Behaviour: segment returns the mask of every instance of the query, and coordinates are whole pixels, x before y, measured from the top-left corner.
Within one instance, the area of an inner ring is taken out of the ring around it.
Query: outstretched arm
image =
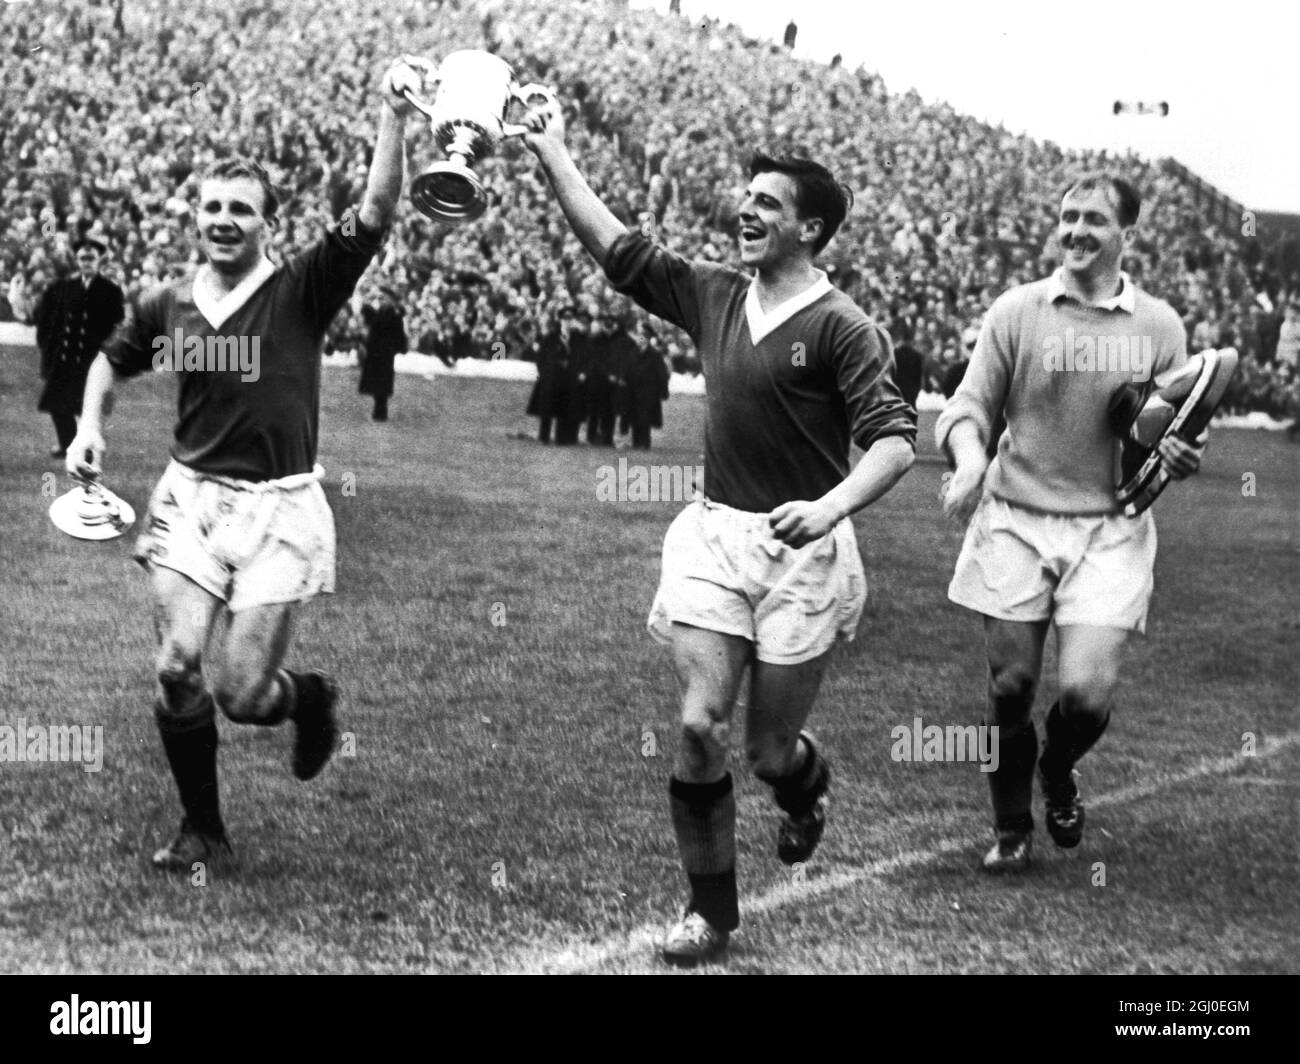
[[[600,266],[604,268],[610,248],[627,230],[589,186],[568,151],[564,139],[565,130],[563,120],[557,109],[536,110],[528,116],[526,123],[531,131],[525,138],[526,145],[536,154],[575,235]]]
[[[405,117],[415,110],[402,93],[404,89],[417,93],[424,79],[422,72],[402,59],[392,64],[384,76],[381,91],[385,102],[381,110],[380,124],[359,217],[360,222],[370,229],[383,230],[391,224],[402,191],[405,167],[404,137],[405,133]]]

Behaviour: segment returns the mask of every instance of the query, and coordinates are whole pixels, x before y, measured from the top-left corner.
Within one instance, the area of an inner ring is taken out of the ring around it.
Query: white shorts
[[[1133,519],[1120,515],[1062,515],[1029,510],[986,494],[971,520],[947,594],[953,602],[997,619],[1028,622],[1054,618],[1056,626],[1082,625],[1119,628],[1143,632],[1155,580],[1156,530],[1150,510]]]
[[[302,601],[334,590],[336,541],[333,517],[320,484],[321,470],[264,482],[252,482],[200,473],[174,460],[165,471],[150,500],[147,516],[135,546],[134,557],[147,569],[155,565],[179,572],[227,604],[232,613],[256,606]]]
[[[754,643],[758,660],[773,664],[793,665],[821,656],[839,640],[853,639],[866,601],[866,581],[852,524],[847,518],[819,540],[795,550],[773,537],[767,515],[741,511],[701,498],[691,503],[675,519],[665,535],[661,580],[647,624],[652,636],[663,642],[670,642],[673,622],[746,638]]]

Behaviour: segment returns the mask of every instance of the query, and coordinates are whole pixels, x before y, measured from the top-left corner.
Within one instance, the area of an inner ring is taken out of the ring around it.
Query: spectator
[[[669,372],[664,358],[643,331],[630,339],[624,371],[625,384],[621,417],[622,432],[632,431],[632,449],[649,450],[651,446],[651,430],[663,426],[662,403],[668,399]]]
[[[963,352],[959,359],[946,367],[943,373],[941,390],[945,399],[951,398],[964,377],[970,359],[978,340],[979,330],[973,327],[965,330],[962,335]]]
[[[1192,334],[1190,353],[1196,353],[1207,350],[1216,349],[1220,346],[1220,326],[1215,314],[1211,310],[1195,327]]]
[[[383,285],[377,291],[377,303],[363,305],[361,313],[367,329],[359,386],[359,392],[373,397],[372,421],[386,421],[388,417],[388,401],[394,390],[394,357],[408,349],[408,341],[404,329],[399,294],[391,286]]]
[[[690,258],[728,260],[736,177],[750,148],[800,131],[800,152],[831,161],[857,191],[857,207],[824,259],[837,284],[885,322],[900,317],[896,341],[913,343],[941,378],[947,348],[973,313],[1014,283],[1049,272],[1056,259],[1052,211],[1066,175],[1112,162],[1091,151],[1070,152],[974,120],[913,93],[891,93],[877,75],[814,66],[779,48],[757,48],[732,28],[619,7],[494,3],[490,20],[478,4],[430,6],[409,0],[298,0],[292,20],[276,5],[170,5],[161,0],[135,0],[117,32],[109,6],[42,0],[40,26],[20,18],[0,25],[0,269],[9,279],[11,309],[23,321],[71,241],[87,233],[120,249],[124,288],[133,296],[194,259],[193,174],[227,151],[274,158],[287,209],[277,252],[287,257],[302,249],[365,186],[368,152],[364,130],[342,116],[360,112],[387,42],[400,38],[402,50],[440,57],[449,47],[502,47],[523,79],[545,81],[567,105],[572,141],[594,186],[628,225],[644,214],[675,250]],[[448,359],[527,351],[562,305],[609,303],[606,286],[558,218],[538,176],[516,149],[505,147],[482,164],[495,201],[483,218],[464,226],[440,230],[409,208],[397,218],[385,271],[405,300],[405,329],[421,350]],[[1239,334],[1250,328],[1252,307],[1300,284],[1293,262],[1271,252],[1248,258],[1236,229],[1207,222],[1198,192],[1164,164],[1125,158],[1149,205],[1125,264],[1136,281],[1171,302],[1193,327],[1211,314]],[[696,366],[682,333],[656,326],[656,342],[688,372]],[[1261,358],[1273,357],[1275,324],[1267,315],[1253,326]],[[437,150],[423,130],[412,142],[424,161]]]
[[[625,350],[621,342],[614,341],[620,327],[616,315],[607,312],[598,319],[588,339],[584,389],[584,406],[587,419],[587,442],[591,445],[613,447],[616,416],[616,397],[618,390],[621,365]]]
[[[913,410],[914,416],[918,396],[921,389],[924,373],[924,360],[920,352],[909,344],[904,343],[894,349],[894,362],[896,383],[903,398]]]
[[[552,426],[556,426],[556,445],[570,445],[577,442],[578,427],[582,419],[580,368],[583,344],[575,334],[574,324],[577,311],[570,306],[559,310],[556,327],[541,338],[536,347],[537,377],[526,412],[539,418],[539,443],[551,443]]]
[[[1300,299],[1293,299],[1287,303],[1282,324],[1279,331],[1274,362],[1279,365],[1288,367],[1293,371],[1300,367],[1300,314]]]
[[[52,457],[63,457],[75,436],[88,372],[101,347],[124,317],[124,294],[118,286],[99,273],[107,248],[97,241],[83,237],[73,247],[78,274],[54,283],[45,290],[34,313],[37,346],[40,352],[40,374],[45,383],[37,408],[49,414],[54,424],[57,444],[50,452]]]

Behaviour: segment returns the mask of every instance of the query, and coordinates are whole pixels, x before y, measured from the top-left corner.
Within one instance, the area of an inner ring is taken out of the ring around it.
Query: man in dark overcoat
[[[578,426],[582,418],[582,394],[580,376],[585,362],[586,346],[573,327],[578,313],[572,307],[564,307],[557,313],[558,325],[540,338],[537,344],[537,378],[525,413],[539,418],[539,442],[550,443],[553,424],[555,424],[557,445],[577,443]]]
[[[394,359],[397,354],[406,352],[409,346],[400,305],[400,295],[393,289],[386,286],[380,289],[380,300],[375,304],[364,304],[361,312],[367,331],[359,388],[360,393],[373,396],[372,420],[386,422],[388,415],[388,401],[394,391]]]
[[[75,435],[88,371],[100,350],[124,316],[124,294],[118,286],[100,273],[107,251],[105,244],[91,238],[80,239],[73,247],[78,273],[51,284],[44,292],[33,315],[40,358],[40,374],[44,384],[37,409],[52,416],[58,445],[50,451],[52,457],[62,457]]]
[[[648,450],[651,445],[651,429],[663,427],[662,401],[668,399],[669,370],[660,352],[651,343],[638,341],[620,328],[621,335],[627,339],[623,349],[623,379],[621,420],[624,432],[631,428],[633,448]]]

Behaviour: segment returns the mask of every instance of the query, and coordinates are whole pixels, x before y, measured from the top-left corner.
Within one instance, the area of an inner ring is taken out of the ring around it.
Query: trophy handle
[[[511,99],[527,108],[535,98],[540,98],[545,101],[547,110],[558,109],[560,105],[558,99],[552,90],[538,83],[532,83],[524,86],[512,88]],[[504,137],[522,136],[531,131],[527,126],[520,124],[508,124],[503,124],[502,133]]]
[[[441,81],[438,65],[431,60],[418,56],[405,54],[401,57],[404,62],[422,72],[424,82],[434,88],[435,92]],[[402,95],[414,107],[428,118],[433,118],[433,104],[407,90],[403,90]]]

